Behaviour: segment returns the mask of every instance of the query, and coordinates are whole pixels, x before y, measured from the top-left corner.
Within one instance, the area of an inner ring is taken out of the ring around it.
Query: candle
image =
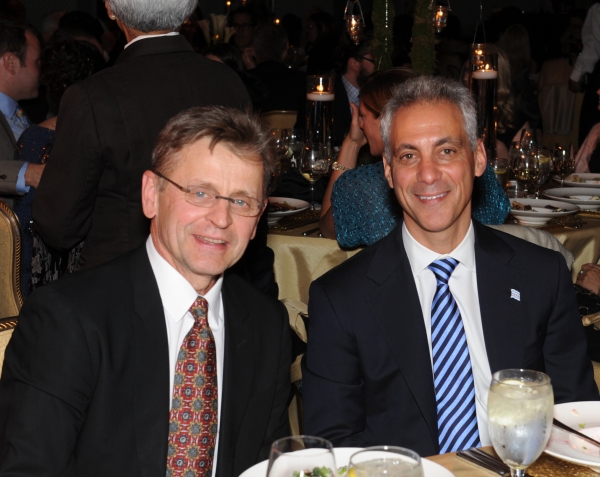
[[[334,93],[325,92],[313,91],[314,92],[307,93],[307,99],[313,101],[332,101],[336,98],[335,97]]]
[[[481,80],[488,80],[497,79],[498,73],[497,71],[493,70],[477,70],[472,72],[472,76],[474,79]]]

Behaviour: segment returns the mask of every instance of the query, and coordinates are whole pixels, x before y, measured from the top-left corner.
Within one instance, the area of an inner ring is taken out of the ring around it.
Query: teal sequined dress
[[[402,219],[402,210],[384,175],[382,161],[375,164],[359,167],[346,172],[340,176],[334,185],[331,197],[331,204],[337,238],[341,247],[353,247],[371,244],[386,236]],[[497,180],[492,168],[488,165],[483,175],[475,179],[472,202],[472,217],[485,225],[503,224],[510,210],[510,203]]]

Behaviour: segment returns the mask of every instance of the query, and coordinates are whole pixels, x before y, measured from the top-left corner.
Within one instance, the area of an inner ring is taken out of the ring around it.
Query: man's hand
[[[45,164],[40,164],[28,163],[24,176],[25,181],[25,185],[33,187],[37,189],[45,167]]]
[[[577,276],[576,283],[586,289],[596,294],[600,294],[600,265],[590,263],[582,265],[581,271]]]

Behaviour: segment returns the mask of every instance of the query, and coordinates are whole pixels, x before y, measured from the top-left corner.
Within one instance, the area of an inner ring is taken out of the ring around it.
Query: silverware
[[[576,435],[581,438],[587,442],[599,447],[600,447],[600,442],[597,441],[573,429],[555,418],[554,417],[553,422],[554,426],[563,430],[569,433]]]
[[[458,451],[456,455],[461,458],[469,462],[484,468],[501,476],[510,475],[510,471],[507,471],[494,464],[491,464],[486,460],[480,457],[476,454],[472,452],[473,449],[462,451]]]
[[[318,227],[311,229],[306,231],[302,233],[303,236],[307,236],[312,234],[316,232],[319,232],[320,228]]]

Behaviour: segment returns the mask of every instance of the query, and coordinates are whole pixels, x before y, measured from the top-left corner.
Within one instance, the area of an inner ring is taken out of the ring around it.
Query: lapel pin
[[[511,294],[510,298],[514,299],[518,301],[520,301],[520,292],[514,289],[511,289]]]

